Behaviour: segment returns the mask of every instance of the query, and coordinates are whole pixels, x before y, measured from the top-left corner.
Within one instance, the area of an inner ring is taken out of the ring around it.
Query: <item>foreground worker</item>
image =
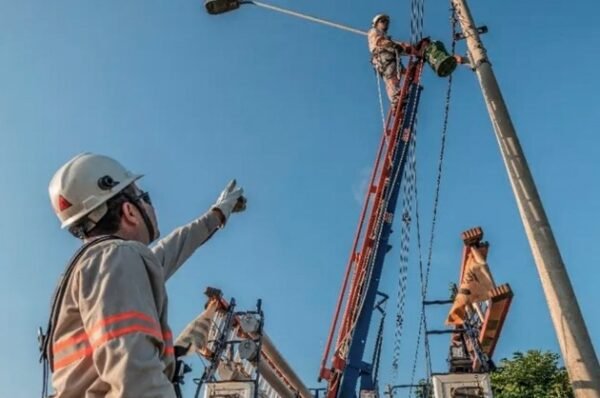
[[[49,192],[52,205],[63,226],[85,242],[65,272],[55,294],[48,330],[43,339],[43,349],[52,371],[56,398],[104,397],[109,398],[176,398],[172,380],[175,364],[172,336],[168,324],[165,282],[195,251],[226,223],[231,213],[246,209],[242,190],[232,180],[209,211],[192,222],[177,229],[150,248],[146,246],[159,237],[157,218],[148,193],[141,191],[135,182],[143,176],[129,172],[116,160],[101,155],[83,154],[74,158],[58,170],[50,182]]]
[[[427,59],[439,76],[448,76],[456,67],[457,63],[466,63],[465,59],[456,55],[451,56],[447,54],[441,42],[432,42],[427,38],[422,40],[414,46],[409,43],[395,41],[387,34],[390,22],[390,17],[385,14],[377,14],[372,21],[372,27],[368,33],[368,44],[371,55],[371,61],[379,75],[383,78],[389,100],[394,105],[396,102],[399,91],[401,76],[405,71],[400,59],[401,56],[411,55],[418,56],[425,56],[428,50],[431,59]]]

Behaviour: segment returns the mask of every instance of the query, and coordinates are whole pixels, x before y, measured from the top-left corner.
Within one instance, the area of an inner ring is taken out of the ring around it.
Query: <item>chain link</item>
[[[447,133],[450,107],[452,90],[453,75],[449,75],[445,102],[443,123],[441,137],[441,144],[434,197],[432,220],[426,266],[423,268],[423,262],[421,240],[421,226],[419,215],[420,213],[419,208],[418,193],[415,182],[415,197],[417,240],[421,286],[421,298],[423,303],[426,299],[431,268],[432,256],[434,243],[440,192]],[[414,384],[421,339],[423,339],[424,346],[427,378],[430,379],[432,374],[432,364],[429,340],[427,333],[427,318],[424,304],[422,304],[417,341],[411,374],[410,384]],[[457,21],[454,7],[451,12],[452,39],[451,54],[454,54],[456,49],[456,41],[455,37]],[[409,392],[409,397],[412,397],[412,387]]]
[[[417,120],[415,115],[414,127],[413,127],[408,153],[408,167],[405,169],[402,181],[403,186],[402,205],[402,222],[401,233],[400,262],[398,278],[397,306],[396,310],[392,366],[392,380],[396,380],[398,376],[401,352],[401,345],[404,323],[404,315],[406,303],[406,296],[408,281],[409,258],[410,248],[410,237],[413,209],[413,204],[416,194],[416,148]],[[415,43],[422,38],[424,7],[424,0],[411,0],[411,42]]]
[[[408,164],[404,171],[404,175],[402,181],[403,190],[402,201],[402,219],[401,236],[400,259],[397,302],[394,336],[394,342],[392,366],[392,376],[393,380],[397,379],[399,367],[401,342],[404,323],[404,315],[406,299],[410,245],[411,217],[415,190],[416,172],[416,142],[417,120],[415,119],[408,150]]]
[[[423,37],[422,32],[423,32],[424,18],[424,0],[411,0],[411,39],[412,43],[417,43]]]

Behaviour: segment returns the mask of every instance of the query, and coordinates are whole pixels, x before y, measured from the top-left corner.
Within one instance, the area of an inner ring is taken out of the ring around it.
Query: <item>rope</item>
[[[378,95],[380,110],[382,122],[383,129],[385,134],[386,128],[386,122],[385,115],[381,85],[381,80],[382,80],[379,74],[375,70],[375,74],[378,91]]]
[[[308,15],[283,8],[260,2],[260,1],[249,0],[247,1],[242,1],[241,4],[251,4],[268,9],[274,11],[320,24],[338,29],[365,36],[367,36],[367,32],[345,25],[320,18],[315,17]]]

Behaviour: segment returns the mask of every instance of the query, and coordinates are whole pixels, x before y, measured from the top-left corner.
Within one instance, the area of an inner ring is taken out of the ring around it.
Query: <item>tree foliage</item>
[[[433,398],[433,392],[431,384],[426,381],[427,380],[421,379],[418,383],[418,387],[415,388],[415,397],[418,398]]]
[[[531,350],[524,354],[519,352],[514,353],[512,359],[503,359],[497,368],[491,375],[494,398],[574,398],[566,370],[558,365],[559,354],[549,352],[543,352],[536,350]]]

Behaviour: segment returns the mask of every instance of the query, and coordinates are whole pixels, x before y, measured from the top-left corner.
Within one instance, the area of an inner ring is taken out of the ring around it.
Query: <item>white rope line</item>
[[[385,132],[386,129],[386,124],[384,107],[383,100],[381,85],[381,79],[380,75],[376,72],[376,80],[378,91],[378,97],[379,101],[380,111],[382,121],[382,125]]]

